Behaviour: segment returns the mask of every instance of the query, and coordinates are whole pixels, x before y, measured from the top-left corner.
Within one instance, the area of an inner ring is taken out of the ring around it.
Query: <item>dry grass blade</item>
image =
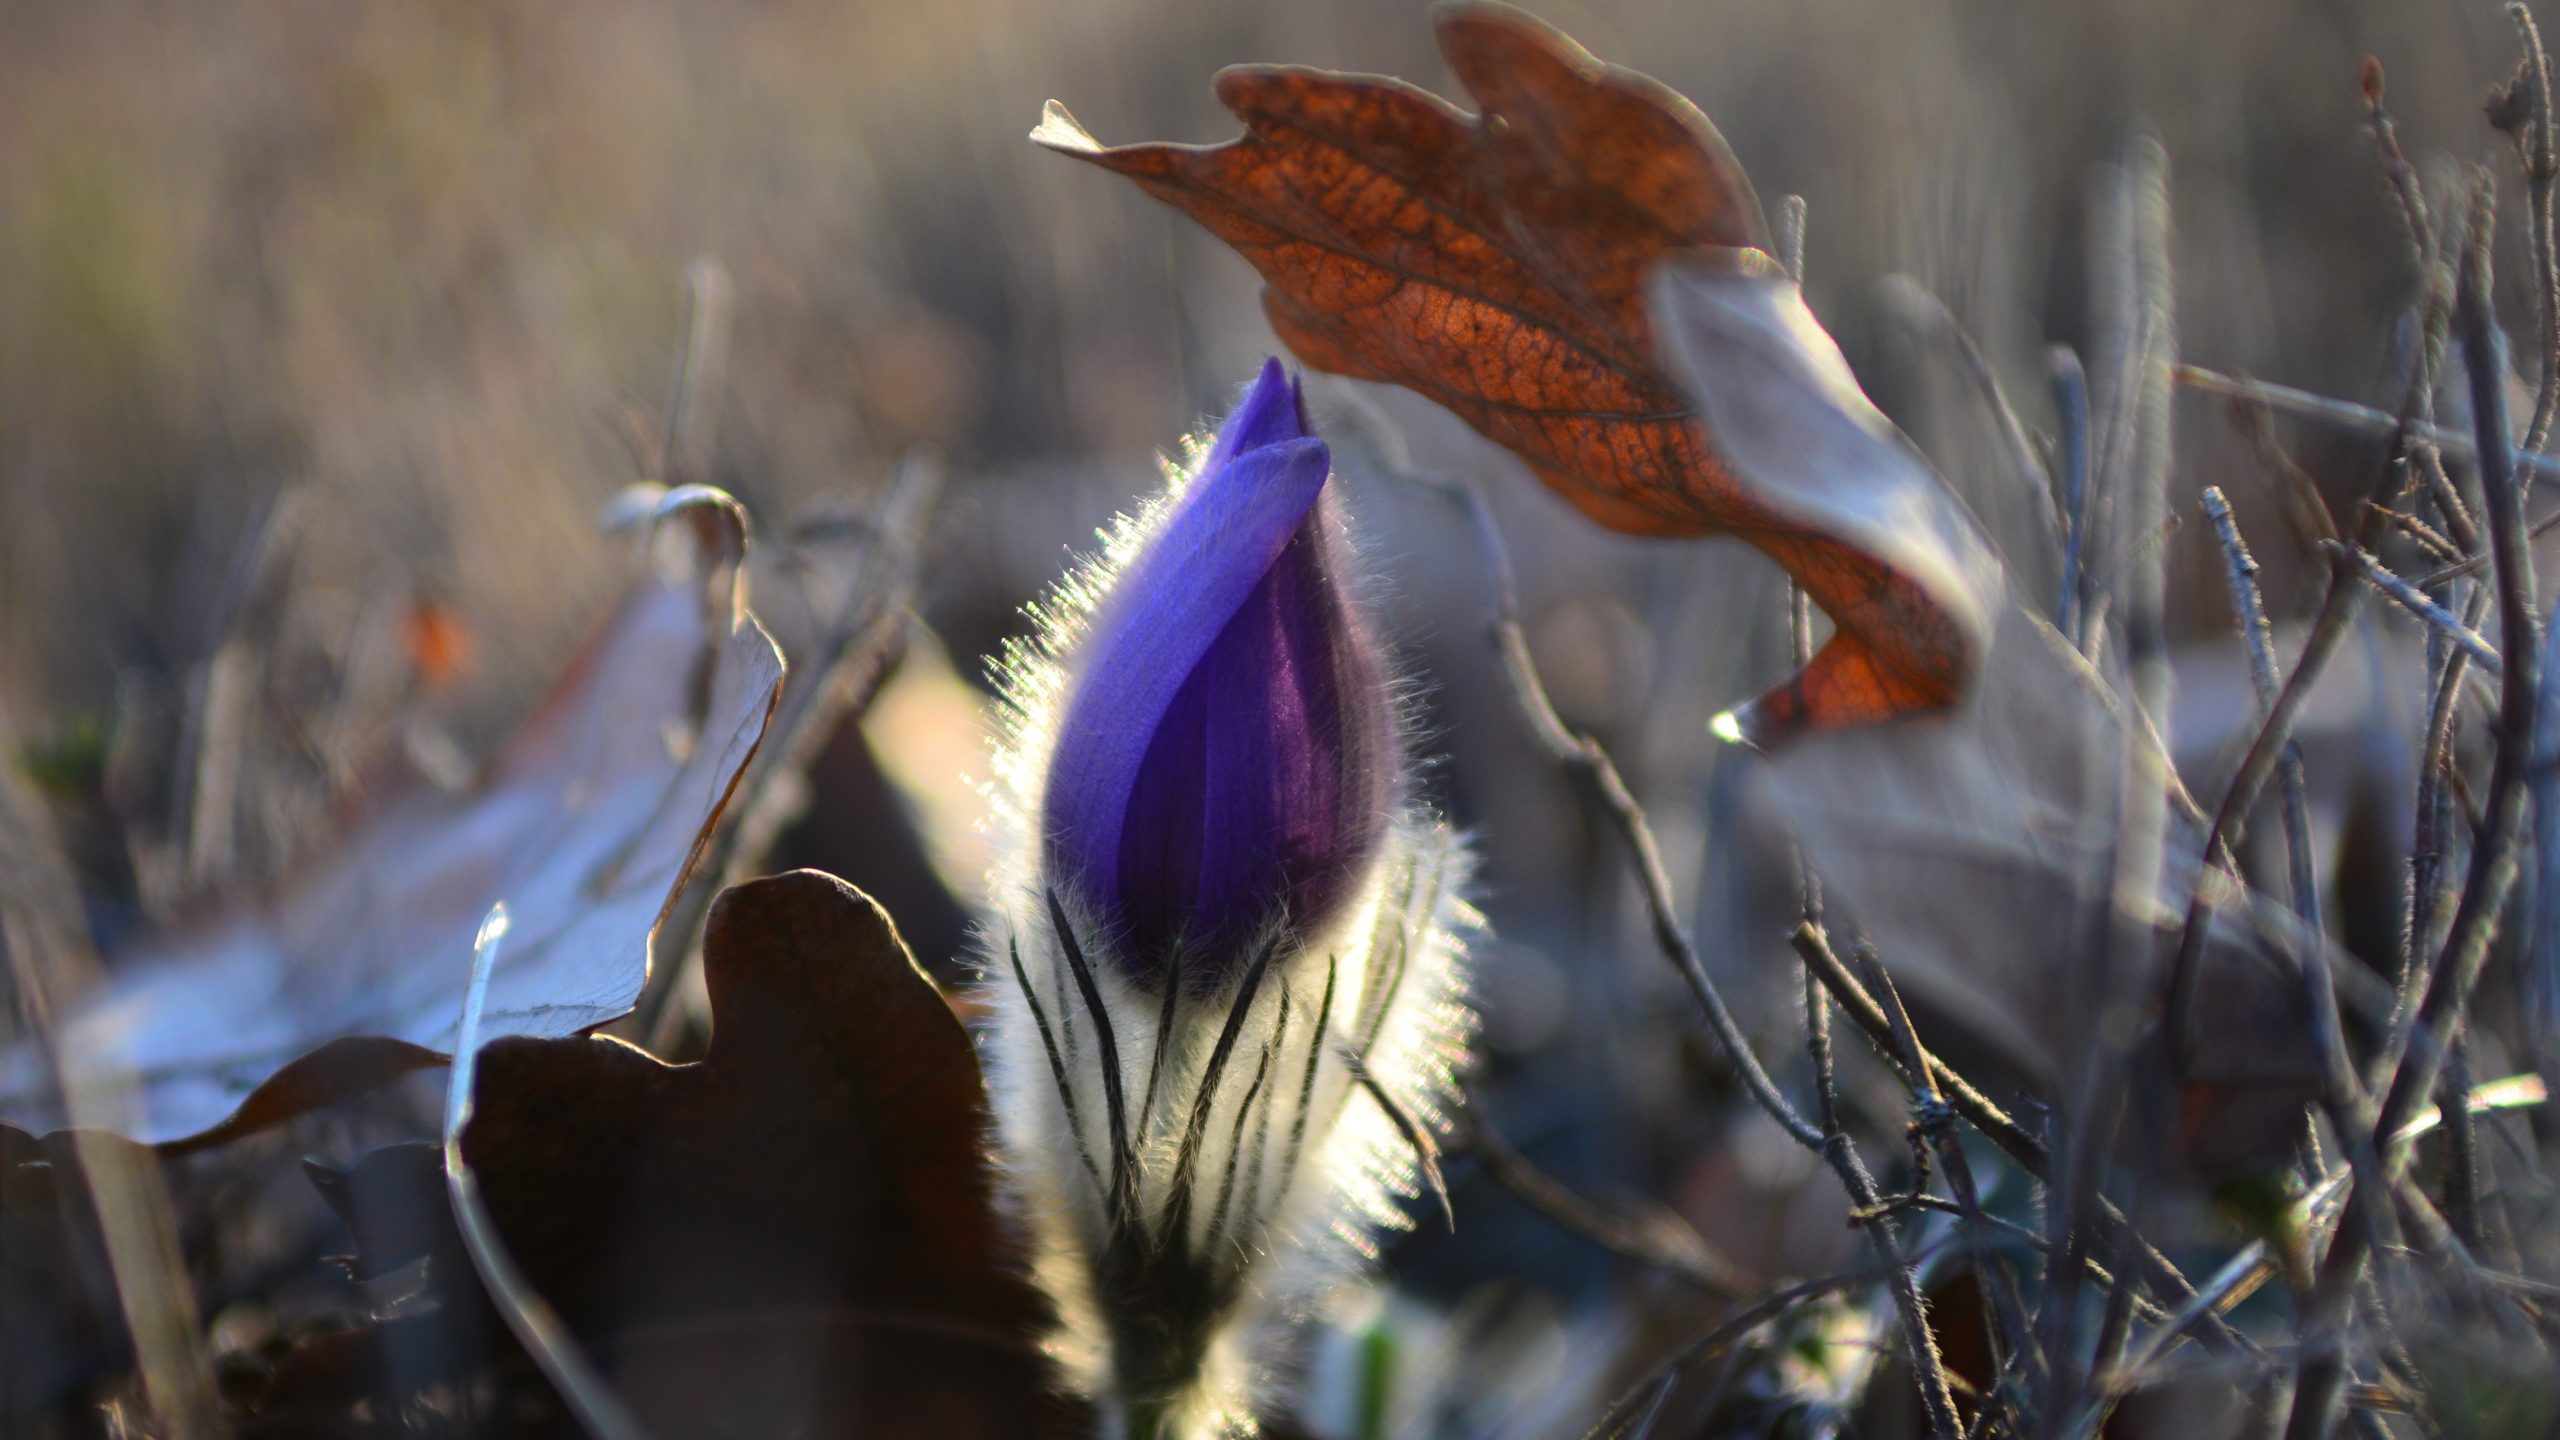
[[[714,257],[700,256],[688,264],[685,271],[687,301],[678,364],[670,383],[660,480],[672,484],[710,483],[715,416],[728,364],[733,285],[725,267]]]
[[[2026,429],[1980,347],[1941,298],[1910,276],[1888,276],[1885,295],[1914,327],[1937,338],[1954,356],[1961,372],[1996,427],[2006,459],[2016,481],[2030,495],[2047,544],[2059,548],[2064,534],[2063,520],[2055,498],[2055,487]]]
[[[513,1260],[480,1193],[475,1175],[464,1157],[463,1134],[471,1120],[482,1020],[491,976],[510,922],[502,903],[490,911],[477,936],[449,1080],[442,1129],[443,1166],[448,1196],[460,1237],[491,1300],[509,1328],[593,1440],[647,1440],[647,1434],[589,1362],[554,1310],[531,1286]]]
[[[66,1141],[99,1226],[114,1295],[134,1348],[135,1366],[152,1422],[172,1440],[201,1440],[219,1434],[215,1385],[163,1175],[151,1152],[118,1142],[113,1135],[130,1124],[138,1110],[133,1077],[103,1057],[63,1044],[56,1016],[98,978],[70,871],[53,838],[52,823],[14,765],[0,763],[0,955],[33,1031],[20,1040],[37,1051],[69,1121]],[[0,716],[0,757],[19,753],[6,718]]]

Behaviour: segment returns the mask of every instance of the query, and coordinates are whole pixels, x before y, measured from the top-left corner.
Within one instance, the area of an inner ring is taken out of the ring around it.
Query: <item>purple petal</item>
[[[1277,358],[1268,359],[1253,385],[1223,423],[1201,471],[1204,476],[1216,475],[1238,455],[1309,435],[1299,385],[1287,375]]]
[[[1330,506],[1321,499],[1330,455],[1304,432],[1298,397],[1274,364],[1224,427],[1201,476],[1113,591],[1076,666],[1043,804],[1050,870],[1099,912],[1113,942],[1100,948],[1152,990],[1178,952],[1186,989],[1210,990],[1241,969],[1268,926],[1320,924],[1347,895],[1383,827],[1393,741],[1381,663],[1344,596]]]

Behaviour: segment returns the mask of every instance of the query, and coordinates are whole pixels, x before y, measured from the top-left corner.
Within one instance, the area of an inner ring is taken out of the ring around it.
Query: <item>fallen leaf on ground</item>
[[[1760,779],[1823,881],[1825,901],[1872,938],[1895,980],[2044,1095],[2069,1094],[2103,1021],[2102,973],[2126,746],[2152,743],[2129,731],[2104,679],[2049,626],[2012,603],[1991,643],[1978,690],[1940,722],[1817,736],[1770,759]],[[2151,940],[2133,993],[2148,997],[2149,1038],[2137,1061],[2159,1065],[2184,1107],[2167,1139],[2179,1157],[2205,1172],[2281,1158],[2318,1083],[2303,965],[2325,962],[2342,974],[2357,964],[2279,908],[2199,864],[2202,828],[2173,813],[2159,898],[2147,917]],[[2179,1018],[2161,1008],[2191,886],[2207,886],[2193,1013]]]
[[[1806,467],[1764,463],[1790,436],[1731,437],[1700,406],[1694,363],[1685,377],[1667,362],[1647,284],[1661,261],[1701,249],[1767,250],[1768,228],[1747,177],[1697,107],[1652,79],[1604,64],[1544,23],[1498,4],[1465,4],[1439,11],[1441,48],[1483,113],[1474,116],[1398,80],[1275,66],[1232,67],[1217,78],[1217,96],[1248,128],[1230,144],[1101,146],[1053,101],[1033,139],[1126,176],[1225,239],[1264,276],[1264,307],[1283,342],[1314,369],[1405,386],[1444,406],[1526,461],[1544,482],[1604,526],[1646,536],[1738,535],[1786,567],[1839,626],[1812,679],[1738,713],[1744,734],[1767,745],[1799,732],[1942,708],[1962,694],[1992,622],[1980,592],[1961,585],[1983,543],[1925,466],[1822,477],[1817,495],[1797,494]],[[1822,331],[1806,316],[1769,338],[1819,352],[1787,366],[1788,385],[1810,374],[1864,403]],[[1933,517],[1924,532],[1879,545],[1919,512]],[[1961,533],[1957,550],[1912,562],[1920,547]],[[1837,406],[1830,391],[1785,406]]]
[[[133,1084],[139,1115],[133,1139],[199,1146],[267,1125],[444,1059],[459,1019],[476,928],[500,900],[516,917],[514,936],[490,983],[485,1034],[572,1036],[626,1013],[644,985],[652,933],[692,868],[763,733],[782,680],[782,658],[745,608],[736,578],[746,542],[744,513],[723,493],[696,487],[670,492],[658,510],[643,577],[632,586],[469,795],[454,799],[417,787],[384,801],[270,893],[126,947],[106,987],[61,1018],[54,1040],[83,1072]],[[34,1044],[0,1053],[0,1122],[40,1132],[61,1127],[65,1110]]]
[[[1091,1421],[1051,1394],[1038,1342],[1045,1311],[993,1207],[985,1091],[972,1043],[942,995],[913,962],[888,916],[860,892],[823,872],[801,871],[731,887],[712,908],[702,954],[715,1025],[705,1060],[674,1067],[610,1038],[500,1040],[484,1049],[464,1151],[510,1253],[653,1434],[1084,1434]],[[359,1274],[380,1274],[426,1258],[431,1292],[469,1308],[480,1293],[450,1217],[437,1149],[421,1144],[377,1149],[348,1170],[314,1169],[323,1191],[356,1232]]]

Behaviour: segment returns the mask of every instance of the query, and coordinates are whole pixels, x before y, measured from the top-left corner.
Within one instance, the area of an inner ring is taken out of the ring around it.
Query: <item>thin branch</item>
[[[1657,1403],[1663,1387],[1674,1385],[1691,1366],[1720,1353],[1739,1340],[1801,1306],[1887,1278],[1881,1266],[1863,1266],[1782,1289],[1719,1321],[1638,1379],[1602,1415],[1586,1433],[1585,1440],[1608,1440],[1628,1434],[1629,1420],[1645,1405]],[[1915,1262],[1958,1245],[1952,1238],[1913,1256]]]
[[[1814,1068],[1819,1121],[1824,1137],[1822,1156],[1841,1181],[1852,1202],[1851,1223],[1862,1229],[1887,1276],[1916,1379],[1937,1440],[1954,1440],[1963,1433],[1943,1360],[1926,1320],[1925,1304],[1893,1223],[1894,1213],[1843,1127],[1837,1093],[1827,1001],[1809,968],[1804,978],[1807,1043]]]
[[[2177,385],[2196,392],[2259,402],[2283,413],[2318,421],[2374,440],[2424,442],[2449,455],[2468,458],[2475,454],[2472,438],[2459,431],[2413,418],[2405,423],[2382,410],[2280,384],[2225,374],[2192,364],[2179,364],[2172,369]],[[2511,457],[2514,467],[2540,475],[2560,475],[2560,457],[2534,452],[2520,452]]]
[[[1889,1215],[1877,1213],[1882,1193],[1845,1133],[1835,1127],[1827,1134],[1823,1154],[1866,1219],[1854,1221],[1864,1230],[1894,1301],[1910,1363],[1936,1440],[1954,1440],[1963,1433],[1943,1359],[1927,1320],[1925,1303],[1917,1287],[1916,1262],[1907,1255]]]
[[[2400,211],[2416,268],[2424,274],[2434,247],[2434,231],[2424,193],[2413,168],[2397,139],[2396,128],[2385,105],[2385,73],[2379,58],[2367,55],[2361,66],[2360,88],[2367,105],[2368,121],[2392,193]]]
[[[2455,741],[2462,715],[2461,701],[2470,679],[2468,655],[2437,629],[2428,631],[2427,659],[2433,680],[2432,697],[2420,755],[2415,796],[2407,898],[2388,1035],[2402,1034],[2404,1017],[2413,1014],[2420,1001],[2424,970],[2422,958],[2431,944],[2442,890],[2442,869],[2454,826]],[[2471,586],[2465,604],[2464,627],[2472,628],[2484,617],[2491,595],[2487,587]],[[2387,1042],[2372,1064],[2372,1084],[2383,1085],[2398,1062],[2396,1050]]]
[[[1935,1155],[1966,1230],[1980,1239],[1988,1224],[1972,1168],[1954,1124],[1955,1114],[1936,1082],[1924,1048],[1897,991],[1872,948],[1862,943],[1854,949],[1865,982],[1884,1008],[1901,1070],[1911,1088],[1916,1127]],[[2027,1355],[2025,1309],[2012,1270],[1979,1251],[1972,1262],[1980,1293],[1989,1313],[1987,1331],[1998,1340],[1999,1368],[2006,1367],[2007,1357]],[[2114,1288],[2130,1297],[2130,1268]],[[2120,1246],[2130,1241],[2130,1229],[2118,1238]]]
[[[2480,1194],[2480,1157],[2474,1118],[2468,1107],[2458,1102],[2472,1090],[2468,1040],[2452,1045],[2439,1086],[2439,1108],[2447,1117],[2443,1215],[2453,1234],[2466,1249],[2476,1248],[2481,1239]]]
[[[2539,701],[2541,640],[2534,602],[2533,569],[2505,397],[2506,346],[2490,308],[2490,188],[2484,176],[2475,188],[2474,217],[2457,293],[2457,311],[2478,436],[2479,470],[2499,600],[2503,666],[2492,770],[2481,829],[2447,940],[2425,984],[2424,998],[2412,1021],[2435,1039],[2434,1045],[2410,1047],[2384,1095],[2374,1134],[2385,1174],[2364,1179],[2388,1182],[2407,1161],[2408,1149],[2394,1137],[2436,1089],[2447,1049],[2460,1039],[2470,1000],[2518,867],[2515,854]],[[2317,1440],[2325,1434],[2346,1375],[2337,1341],[2369,1247],[2366,1229],[2344,1224],[2321,1268],[2314,1352],[2299,1373],[2287,1440]],[[2387,1203],[2371,1183],[2359,1183],[2349,1198],[2350,1207],[2375,1208]]]
[[[2385,507],[2377,507],[2392,526],[2417,543],[2441,564],[2456,566],[2465,565],[2475,558],[2467,555],[2454,541],[2438,532],[2423,519],[2406,511]]]
[[[1629,854],[1645,897],[1658,950],[1689,988],[1725,1055],[1755,1103],[1795,1142],[1825,1159],[1850,1191],[1853,1205],[1873,1209],[1881,1194],[1846,1137],[1811,1124],[1777,1089],[1705,968],[1679,912],[1650,822],[1606,750],[1592,737],[1574,733],[1556,712],[1533,663],[1518,616],[1516,584],[1507,546],[1480,488],[1469,480],[1424,476],[1395,454],[1388,454],[1389,468],[1467,508],[1492,596],[1491,637],[1516,704],[1538,744],[1555,764],[1578,777],[1608,816]],[[1889,1273],[1910,1358],[1938,1440],[1956,1440],[1961,1428],[1910,1265],[1889,1222],[1879,1221],[1864,1228],[1881,1264]],[[1395,445],[1393,430],[1363,406],[1384,448]]]
[[[1468,1149],[1488,1177],[1558,1226],[1622,1258],[1661,1271],[1717,1298],[1732,1299],[1745,1293],[1745,1280],[1729,1260],[1713,1251],[1694,1229],[1666,1211],[1652,1225],[1581,1195],[1522,1155],[1491,1121],[1476,1098],[1471,1096],[1464,1109]]]
[[[1557,714],[1532,661],[1518,616],[1514,573],[1497,524],[1478,487],[1463,480],[1438,482],[1437,488],[1468,508],[1494,597],[1492,638],[1512,695],[1534,738],[1552,761],[1578,777],[1605,811],[1629,852],[1645,897],[1658,949],[1691,991],[1727,1057],[1755,1101],[1798,1145],[1820,1154],[1825,1137],[1777,1090],[1703,965],[1678,910],[1650,823],[1606,750],[1589,736],[1575,734]]]
[[[2201,493],[2201,503],[2224,555],[2235,620],[2246,654],[2262,720],[2281,690],[2281,672],[2258,581],[2259,568],[2241,536],[2227,500],[2218,487],[2207,486]],[[2299,745],[2288,743],[2278,764],[2292,901],[2295,911],[2315,933],[2321,928],[2323,915],[2312,854],[2308,797]],[[2326,1027],[2321,1040],[2323,1051],[2338,1043],[2336,1001],[2324,966],[2315,965],[2315,1022]]]
[[[2485,550],[2423,577],[2417,583],[2421,589],[2432,589],[2451,580],[2473,576],[2483,572],[2489,567],[2490,559]],[[2530,524],[2527,532],[2528,538],[2539,539],[2560,527],[2560,512],[2556,512]],[[2518,454],[2520,462],[2528,457]]]
[[[2366,550],[2354,549],[2347,552],[2348,561],[2364,579],[2406,611],[2442,633],[2489,674],[2501,673],[2500,652],[2456,615],[2426,596],[2415,585],[2386,568]]]
[[[1919,1054],[1945,1098],[1965,1119],[2039,1183],[2050,1183],[2051,1157],[2046,1145],[1954,1070],[1922,1047]],[[1891,1023],[1877,1002],[1838,957],[1821,931],[1800,926],[1790,940],[1799,955],[1819,978],[1846,1015],[1864,1031],[1889,1063],[1900,1064]],[[2140,1251],[2145,1285],[2173,1303],[2187,1303],[2197,1290],[2166,1256],[2145,1244]],[[2235,1330],[2216,1322],[2209,1336],[2219,1347],[2255,1352],[2255,1347]],[[2100,1225],[2109,1238],[2124,1229],[2129,1221],[2109,1203],[2100,1210]],[[2113,1283],[2103,1268],[2091,1259],[2085,1272],[2102,1284]]]
[[[2329,577],[2300,656],[2266,715],[2212,817],[2200,852],[2209,857],[2221,854],[2234,838],[2243,817],[2252,811],[2292,735],[2292,727],[2320,674],[2345,640],[2361,608],[2364,589],[2346,546],[2327,551]],[[2450,323],[2450,307],[2429,301],[2417,368],[2409,378],[2398,420],[2364,408],[2307,396],[2321,405],[2342,407],[2381,422],[2383,434],[2392,439],[2369,484],[2353,540],[2353,550],[2370,551],[2380,546],[2387,523],[2379,512],[2415,434],[2436,428],[2417,418],[2428,410],[2444,348],[2442,328]],[[2199,886],[2190,899],[2173,968],[2172,1035],[2181,1033],[2179,1002],[2193,996],[2192,977],[2201,940],[2205,890]],[[2205,372],[2180,369],[2182,380],[2202,375],[2228,386],[2219,393],[2249,395],[2262,392]],[[2443,264],[2431,265],[2430,295],[2444,286]]]
[[[2522,444],[2527,451],[2543,451],[2560,408],[2560,236],[2554,232],[2553,194],[2555,178],[2560,178],[2560,154],[2555,154],[2551,64],[2531,12],[2521,0],[2510,0],[2507,10],[2525,53],[2516,82],[2491,104],[2494,125],[2520,101],[2526,106],[2512,130],[2527,187],[2526,221],[2535,269],[2535,288],[2543,322],[2541,373],[2534,409]]]

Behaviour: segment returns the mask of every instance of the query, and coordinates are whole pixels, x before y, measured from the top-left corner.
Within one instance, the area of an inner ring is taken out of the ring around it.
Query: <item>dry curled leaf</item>
[[[653,1434],[1066,1434],[1090,1429],[1052,1397],[1037,1342],[1044,1311],[992,1206],[985,1090],[971,1041],[939,991],[914,964],[887,914],[860,892],[824,872],[802,871],[731,887],[712,908],[702,954],[715,1028],[704,1060],[674,1067],[612,1039],[500,1040],[484,1050],[464,1149],[502,1236],[534,1288],[558,1311]],[[478,1294],[449,1215],[436,1148],[412,1144],[377,1150],[345,1172],[315,1167],[315,1179],[355,1230],[364,1275],[426,1259],[439,1294]]]
[[[1757,251],[1729,251],[1656,269],[1652,314],[1670,369],[1730,464],[1760,487],[1760,503],[1802,535],[1818,536],[1869,567],[1849,574],[1861,586],[1849,597],[1806,584],[1840,626],[1839,636],[1798,673],[1753,701],[1740,718],[1746,737],[1755,740],[1945,708],[1959,701],[1956,679],[1979,676],[2003,599],[2003,570],[1975,523],[1916,449],[1865,396],[1838,350],[1776,263]]]
[[[572,1035],[627,1013],[647,976],[650,936],[689,873],[765,729],[783,676],[781,656],[745,608],[736,579],[745,544],[744,513],[720,492],[690,487],[664,497],[643,575],[626,594],[472,792],[458,799],[417,787],[378,804],[347,834],[269,893],[125,947],[108,985],[61,1018],[55,1042],[88,1073],[134,1084],[134,1139],[204,1144],[281,1120],[442,1059],[460,1015],[476,926],[502,900],[516,917],[515,935],[491,980],[485,1026],[489,1035]],[[0,1052],[0,1121],[38,1131],[60,1128],[65,1111],[34,1045]]]
[[[1033,139],[1129,177],[1233,245],[1265,278],[1264,306],[1280,338],[1312,368],[1413,388],[1527,461],[1542,480],[1602,525],[1639,535],[1739,535],[1793,573],[1839,628],[1806,679],[1738,713],[1744,735],[1765,744],[1800,732],[1943,708],[1962,694],[1992,620],[1973,573],[1982,543],[1927,468],[1892,465],[1821,477],[1820,495],[1798,494],[1805,466],[1765,464],[1794,434],[1726,435],[1698,395],[1702,366],[1669,364],[1647,287],[1661,261],[1701,249],[1766,250],[1768,229],[1748,180],[1710,123],[1691,103],[1649,78],[1601,63],[1557,31],[1506,6],[1466,3],[1439,12],[1442,50],[1483,113],[1474,116],[1398,80],[1275,66],[1232,67],[1217,78],[1217,96],[1248,128],[1230,144],[1100,146],[1053,101]],[[1806,317],[1767,338],[1813,351],[1788,363],[1789,384],[1816,374],[1828,390],[1787,398],[1760,419],[1827,425],[1846,394],[1865,405],[1823,332]],[[1912,564],[1917,547],[1952,536],[1955,550]],[[1879,545],[1919,513],[1930,518],[1920,535]]]

